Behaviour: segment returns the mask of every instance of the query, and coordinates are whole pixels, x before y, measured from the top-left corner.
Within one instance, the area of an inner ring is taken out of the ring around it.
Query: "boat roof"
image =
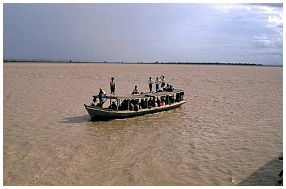
[[[153,93],[149,93],[133,94],[125,96],[106,95],[105,98],[108,99],[140,99],[144,98],[153,97],[168,96],[169,94],[169,96],[174,94],[183,92],[185,91],[178,89],[173,90],[172,92],[166,91],[157,92]],[[98,97],[98,95],[94,95],[93,97]]]
[[[169,96],[174,94],[183,92],[185,91],[178,89],[174,89],[176,90],[171,91],[173,92],[165,91],[154,93],[149,93],[144,96],[148,97],[155,97],[164,96],[168,96],[169,94]]]

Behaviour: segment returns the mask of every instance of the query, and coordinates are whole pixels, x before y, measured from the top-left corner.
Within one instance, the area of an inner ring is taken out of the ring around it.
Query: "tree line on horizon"
[[[50,60],[32,59],[31,60],[25,59],[4,59],[4,62],[38,62],[47,63],[51,62],[56,63],[119,63],[124,64],[122,63],[131,64],[199,64],[216,65],[247,65],[258,66],[262,66],[262,64],[249,63],[237,62],[161,62],[157,61],[153,62],[140,62],[138,61],[137,63],[135,62],[126,62],[122,61],[118,62],[98,61],[81,61],[63,60]]]

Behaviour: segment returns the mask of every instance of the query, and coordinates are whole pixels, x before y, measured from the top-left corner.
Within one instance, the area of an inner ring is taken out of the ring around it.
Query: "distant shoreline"
[[[115,62],[99,61],[58,61],[50,60],[52,61],[46,60],[5,60],[2,62],[7,63],[61,63],[72,64],[79,63],[98,64],[143,64],[148,64],[165,65],[163,64],[172,65],[221,65],[240,66],[255,66],[274,67],[283,67],[283,65],[268,65],[249,63],[245,63],[219,62],[122,62],[124,61],[119,62]]]

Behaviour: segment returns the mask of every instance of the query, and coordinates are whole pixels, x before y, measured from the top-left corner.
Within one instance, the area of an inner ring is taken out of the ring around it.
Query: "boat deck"
[[[169,96],[173,95],[177,93],[181,93],[185,91],[177,89],[176,89],[171,92],[167,91],[155,92],[151,92],[153,93],[148,92],[137,94],[133,94],[124,96],[108,95],[105,96],[106,99],[140,99],[150,97],[168,96]],[[98,98],[98,95],[97,95],[92,96]]]

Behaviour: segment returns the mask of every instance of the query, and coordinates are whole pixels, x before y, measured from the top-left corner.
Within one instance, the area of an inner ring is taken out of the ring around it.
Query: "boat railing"
[[[156,102],[159,107],[165,105],[169,105],[184,100],[184,92],[185,91],[176,89],[177,90],[175,90],[171,92],[165,91],[153,93],[142,93],[138,95],[120,96],[111,95],[107,95],[104,97],[104,101],[97,104],[98,105],[93,105],[106,110],[112,111],[116,111],[133,110],[137,111],[140,109],[156,107]],[[144,108],[143,107],[142,103],[142,99],[147,99],[147,108],[144,104]],[[97,98],[100,97],[97,95],[92,96],[94,97],[93,102],[95,103]],[[104,106],[104,105],[107,100],[109,100],[109,106]],[[158,104],[157,101],[158,97],[161,103],[163,104]]]

